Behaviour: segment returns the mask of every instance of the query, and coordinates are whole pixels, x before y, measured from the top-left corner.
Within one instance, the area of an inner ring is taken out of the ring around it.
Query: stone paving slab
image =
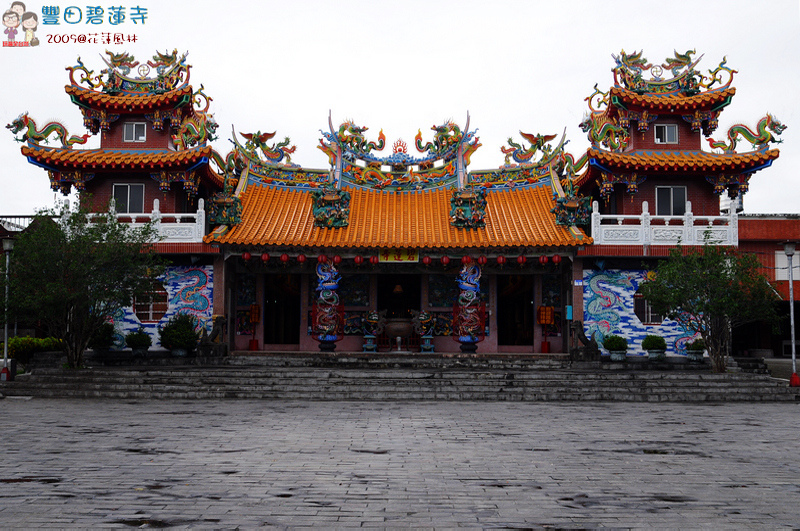
[[[1,401],[3,455],[0,465],[0,520],[4,529],[165,527],[194,529],[315,528],[635,528],[790,529],[800,527],[800,445],[800,405],[794,403],[678,404],[615,403],[397,402],[204,401],[8,399]]]

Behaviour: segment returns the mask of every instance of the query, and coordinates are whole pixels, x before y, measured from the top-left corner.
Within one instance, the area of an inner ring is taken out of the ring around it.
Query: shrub
[[[652,350],[666,350],[667,347],[665,339],[663,337],[655,335],[647,335],[644,339],[642,343],[642,348],[647,351]]]
[[[181,349],[192,350],[198,342],[199,336],[195,330],[197,326],[197,320],[194,316],[185,313],[181,313],[173,316],[159,331],[160,342],[163,347],[170,350],[177,349]]]
[[[691,342],[686,344],[686,350],[697,350],[701,351],[707,349],[704,341],[701,337]]]
[[[126,334],[125,339],[126,345],[133,349],[148,349],[152,344],[152,340],[149,334],[141,327],[137,330]]]
[[[108,349],[114,344],[114,335],[115,331],[112,323],[103,323],[92,335],[88,345],[91,348],[95,350],[100,349]]]
[[[55,351],[63,351],[63,345],[61,341],[55,338],[36,338],[23,336],[21,337],[13,337],[9,339],[8,351],[10,357],[16,359],[21,365],[27,365],[30,361],[34,353],[38,352]]]
[[[610,335],[604,338],[603,346],[610,351],[620,351],[627,350],[628,346],[627,339],[621,336],[615,335]]]

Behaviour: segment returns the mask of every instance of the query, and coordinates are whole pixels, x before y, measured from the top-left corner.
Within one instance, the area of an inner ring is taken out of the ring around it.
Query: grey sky
[[[604,91],[612,84],[612,53],[640,51],[653,63],[692,48],[704,56],[698,68],[705,73],[727,56],[729,66],[737,70],[734,102],[723,111],[715,138],[722,139],[729,127],[737,122],[752,126],[769,111],[789,127],[782,136],[781,155],[772,167],[755,174],[744,203],[747,213],[800,212],[800,187],[796,175],[800,160],[800,128],[796,100],[800,43],[800,3],[796,0],[757,2],[736,0],[693,2],[630,1],[496,2],[474,1],[327,1],[121,2],[113,4],[148,7],[146,24],[38,26],[39,48],[0,48],[4,73],[0,94],[0,116],[4,126],[25,110],[41,125],[54,119],[63,122],[72,134],[84,134],[80,112],[63,91],[69,77],[64,67],[74,65],[78,56],[97,73],[104,67],[101,56],[106,48],[118,53],[126,50],[142,61],[161,51],[188,51],[192,84],[213,98],[211,110],[220,126],[215,147],[225,154],[232,125],[238,132],[277,131],[276,140],[289,136],[298,148],[291,160],[307,167],[326,168],[328,159],[316,147],[331,110],[335,126],[349,118],[369,128],[368,137],[375,139],[382,128],[389,146],[400,137],[411,146],[418,129],[428,141],[431,127],[451,118],[464,127],[467,111],[483,145],[472,158],[470,170],[495,168],[504,162],[500,149],[511,135],[519,142],[519,132],[559,134],[566,128],[570,151],[578,156],[589,144],[578,126],[595,83]],[[45,171],[26,163],[8,130],[0,133],[0,153],[2,157],[0,214],[21,214],[52,205],[57,195],[51,191]],[[136,36],[138,42],[119,46],[47,42],[50,35],[83,34],[110,31]],[[45,3],[62,7],[81,4],[59,0]],[[28,9],[39,13],[43,4],[30,2]],[[98,147],[99,139],[93,138],[87,146]]]

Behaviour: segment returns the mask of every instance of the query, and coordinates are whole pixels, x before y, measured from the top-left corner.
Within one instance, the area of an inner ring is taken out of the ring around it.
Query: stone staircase
[[[655,371],[622,369],[610,370],[588,364],[575,368],[565,359],[539,359],[529,356],[428,356],[395,354],[381,356],[298,354],[287,355],[249,356],[164,361],[160,364],[75,370],[42,368],[0,384],[0,393],[5,395],[56,398],[198,399],[388,400],[580,401],[681,402],[734,401],[800,401],[800,389],[788,387],[788,383],[765,375],[746,373],[711,374],[707,369]]]
[[[763,358],[747,357],[734,357],[735,362],[741,371],[759,374],[769,374],[769,368]]]

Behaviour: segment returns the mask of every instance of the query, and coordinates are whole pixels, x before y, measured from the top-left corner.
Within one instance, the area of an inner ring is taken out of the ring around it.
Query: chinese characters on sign
[[[106,24],[117,26],[128,23],[144,25],[148,18],[148,9],[140,6],[82,6],[72,5],[64,7],[57,5],[46,5],[41,8],[41,24],[50,27],[57,26],[74,28],[78,25],[96,26]],[[4,31],[3,47],[31,47],[40,45],[40,39],[35,35],[40,23],[35,7],[28,11],[25,2],[14,0],[2,16]],[[107,32],[79,32],[75,34],[47,34],[46,43],[102,44],[107,45],[137,42],[136,34],[127,34]]]
[[[138,6],[127,8],[123,6],[112,6],[104,8],[99,6],[87,6],[83,8],[76,6],[65,7],[62,11],[61,6],[42,6],[42,25],[59,25],[62,21],[67,24],[102,24],[106,22],[112,25],[124,24],[127,19],[135,24],[145,24],[148,14],[148,9]]]
[[[414,249],[383,249],[379,255],[379,261],[382,263],[402,263],[419,262],[419,257],[418,250]]]

